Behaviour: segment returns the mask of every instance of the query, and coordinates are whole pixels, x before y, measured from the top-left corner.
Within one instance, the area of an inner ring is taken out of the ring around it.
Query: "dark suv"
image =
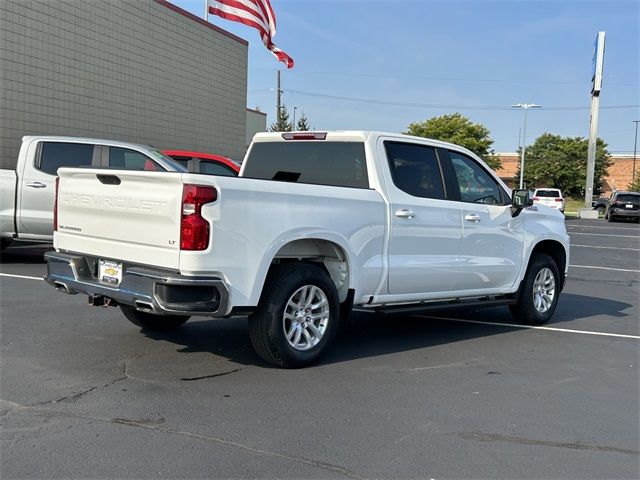
[[[610,222],[612,222],[618,218],[633,218],[636,223],[640,222],[640,193],[636,192],[632,192],[618,191],[613,194],[608,201],[605,214],[605,218]]]

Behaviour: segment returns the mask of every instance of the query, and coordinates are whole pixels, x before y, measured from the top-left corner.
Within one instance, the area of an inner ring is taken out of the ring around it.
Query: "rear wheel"
[[[264,290],[257,309],[249,318],[249,330],[251,342],[259,356],[269,363],[286,368],[297,368],[309,365],[318,360],[327,350],[337,331],[340,312],[337,292],[334,284],[330,277],[323,269],[314,265],[297,263],[273,266],[265,284]]]
[[[552,316],[556,308],[560,291],[560,277],[558,268],[554,260],[546,254],[537,253],[531,258],[522,286],[518,303],[510,306],[511,313],[515,320],[523,323],[539,325],[546,323]]]
[[[175,330],[183,324],[190,318],[189,316],[169,315],[158,315],[139,311],[132,307],[124,305],[120,305],[121,310],[125,317],[134,324],[144,329],[160,331],[166,331]]]

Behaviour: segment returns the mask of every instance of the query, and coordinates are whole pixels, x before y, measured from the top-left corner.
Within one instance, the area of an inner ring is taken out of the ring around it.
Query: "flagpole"
[[[209,9],[208,0],[205,0],[205,13],[204,17],[205,21],[209,22],[208,17]]]

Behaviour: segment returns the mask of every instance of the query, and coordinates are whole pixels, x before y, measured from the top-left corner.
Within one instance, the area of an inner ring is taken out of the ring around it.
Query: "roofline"
[[[246,107],[246,110],[254,113],[261,114],[265,116],[267,116],[267,113],[259,110],[253,109]]]
[[[49,135],[27,135],[22,137],[22,141],[35,141],[33,140],[43,141],[76,143],[83,143],[99,145],[103,145],[121,147],[133,147],[143,149],[145,150],[156,149],[154,146],[135,142],[128,142],[119,140],[103,139],[84,137],[71,136]]]
[[[202,25],[226,36],[234,40],[243,45],[248,46],[249,42],[248,41],[237,36],[191,13],[166,0],[153,0],[157,3],[173,11],[198,23]]]

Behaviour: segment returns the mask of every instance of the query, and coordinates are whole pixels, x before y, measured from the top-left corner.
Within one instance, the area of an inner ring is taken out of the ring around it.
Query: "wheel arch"
[[[355,277],[353,270],[353,264],[350,260],[347,247],[338,239],[332,239],[316,236],[302,238],[290,239],[264,260],[267,268],[261,269],[264,273],[260,279],[256,279],[256,286],[258,295],[264,290],[266,280],[274,265],[286,263],[311,263],[319,266],[327,272],[335,285],[340,304],[349,299],[349,290],[353,288],[352,283]]]
[[[564,287],[566,276],[567,253],[563,244],[556,240],[545,239],[539,242],[532,249],[527,266],[529,265],[533,257],[538,253],[546,254],[552,258],[556,264],[561,278],[560,279],[561,289]]]

